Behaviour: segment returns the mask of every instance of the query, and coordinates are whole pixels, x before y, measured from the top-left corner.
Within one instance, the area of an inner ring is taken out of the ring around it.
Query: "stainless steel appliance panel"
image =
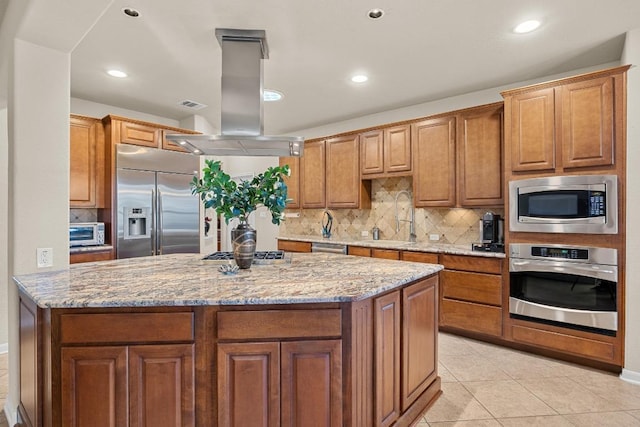
[[[125,258],[155,255],[155,233],[154,214],[155,194],[155,172],[151,171],[123,169],[119,169],[117,175],[117,242],[116,249],[118,258]],[[141,217],[137,215],[132,219],[131,211],[140,210],[148,213],[148,217]],[[139,228],[144,220],[144,230]]]
[[[157,219],[158,223],[157,240],[157,254],[186,253],[199,253],[199,232],[200,228],[199,213],[199,198],[191,194],[190,185],[192,175],[157,172]]]

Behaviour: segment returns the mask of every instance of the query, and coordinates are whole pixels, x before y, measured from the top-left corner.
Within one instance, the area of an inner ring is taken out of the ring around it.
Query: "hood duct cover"
[[[216,36],[222,48],[221,112],[221,135],[166,135],[167,139],[173,141],[195,154],[223,156],[227,155],[242,156],[302,156],[304,141],[303,137],[281,136],[263,136],[263,86],[262,59],[269,59],[265,30],[216,29]]]

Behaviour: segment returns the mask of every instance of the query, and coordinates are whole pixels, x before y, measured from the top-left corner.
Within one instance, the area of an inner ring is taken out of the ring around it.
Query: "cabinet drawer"
[[[498,307],[489,306],[443,298],[441,308],[441,322],[442,326],[448,326],[466,330],[473,331],[496,336],[502,336],[502,309]]]
[[[194,341],[194,327],[193,312],[176,312],[174,313],[112,313],[62,314],[60,318],[61,344],[100,343],[130,343]]]
[[[348,246],[348,255],[360,256],[365,257],[371,257],[371,248],[355,246]]]
[[[222,340],[265,339],[332,337],[341,337],[341,311],[337,309],[325,309],[323,310],[276,310],[254,311],[222,311],[217,313],[217,322],[218,338]]]
[[[377,249],[373,248],[371,252],[371,256],[375,258],[379,258],[395,260],[400,260],[400,251],[396,250],[382,249]]]
[[[120,137],[120,141],[118,142],[157,148],[159,147],[159,140],[160,130],[154,127],[136,123],[126,122],[121,122]]]
[[[614,344],[610,343],[604,342],[568,335],[556,332],[541,330],[517,325],[513,325],[511,329],[512,333],[512,337],[514,341],[562,351],[585,357],[593,358],[609,362],[615,362]]]
[[[311,252],[311,242],[303,242],[283,240],[278,240],[278,250],[289,252]]]
[[[403,251],[401,255],[401,259],[405,261],[419,262],[424,263],[438,264],[438,254],[433,253],[415,252],[407,251]]]
[[[440,258],[440,264],[444,265],[446,269],[467,271],[483,273],[498,274],[502,274],[502,259],[474,256],[465,256],[442,254]]]
[[[502,306],[502,277],[497,275],[482,274],[474,273],[444,270],[441,275],[443,297],[498,306]]]

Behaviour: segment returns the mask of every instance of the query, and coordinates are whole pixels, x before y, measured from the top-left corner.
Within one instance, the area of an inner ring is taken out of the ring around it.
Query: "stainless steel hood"
[[[304,141],[303,137],[287,136],[263,136],[263,84],[262,59],[269,59],[265,30],[216,29],[216,36],[222,48],[221,115],[221,135],[167,135],[166,138],[175,142],[195,154],[223,156],[227,155],[242,156],[302,156]]]

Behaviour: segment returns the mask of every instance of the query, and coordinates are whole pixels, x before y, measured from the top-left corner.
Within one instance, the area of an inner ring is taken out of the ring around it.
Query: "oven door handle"
[[[563,273],[602,279],[617,283],[617,267],[613,266],[593,265],[588,266],[582,265],[568,265],[558,262],[547,262],[520,260],[512,260],[510,262],[510,272],[522,272],[526,271],[535,272],[540,272]]]

